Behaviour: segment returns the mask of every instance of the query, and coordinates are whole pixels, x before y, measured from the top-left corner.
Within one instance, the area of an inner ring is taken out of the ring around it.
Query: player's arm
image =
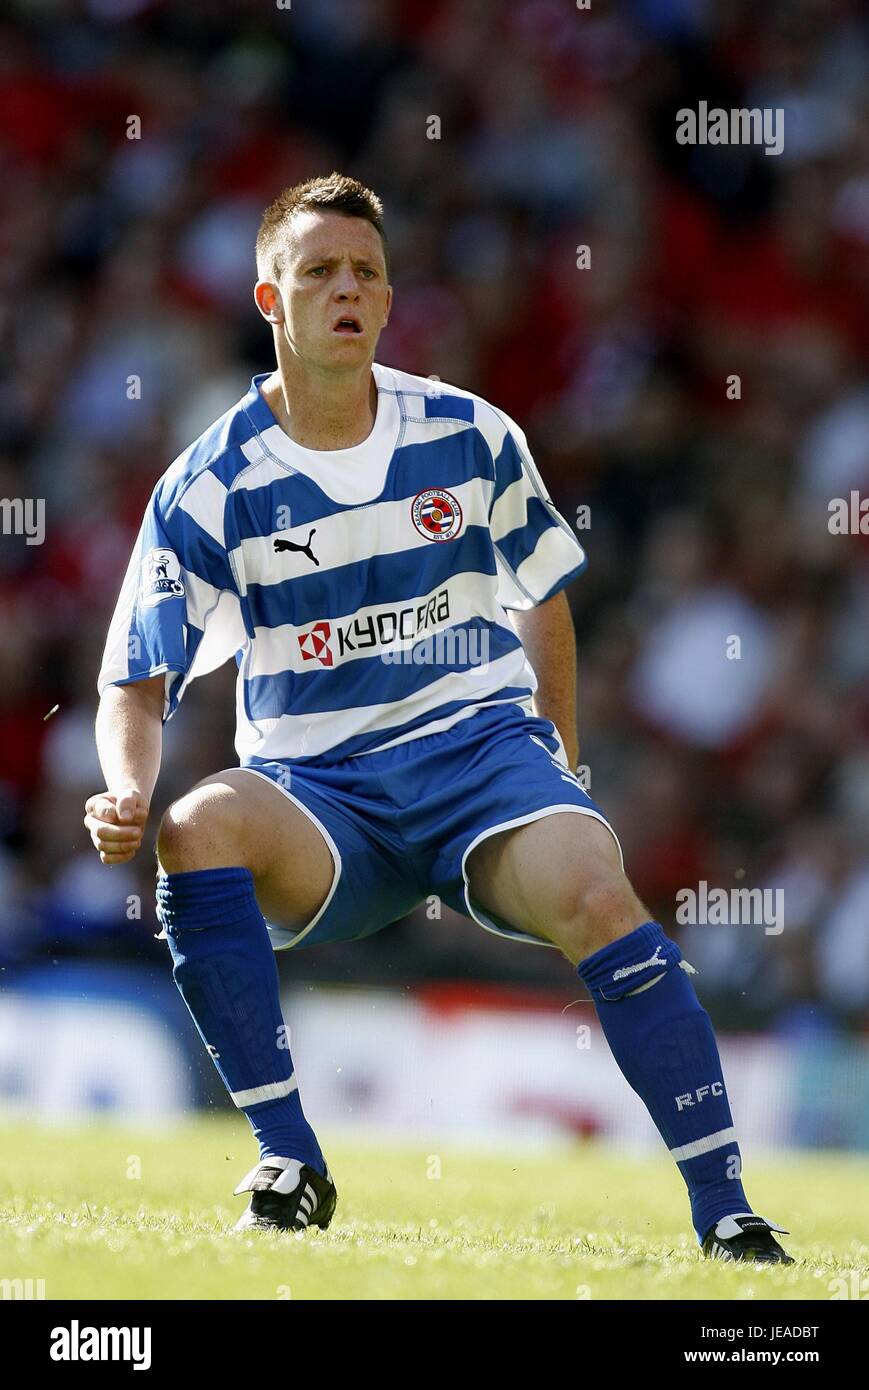
[[[161,675],[124,685],[108,687],[101,697],[96,720],[96,744],[107,790],[88,798],[84,822],[103,863],[111,865],[127,862],[139,849],[147,822],[151,799],[161,761],[165,677]]]
[[[576,674],[577,660],[574,624],[568,601],[563,589],[547,600],[526,611],[510,611],[509,616],[537,678],[538,687],[533,698],[534,713],[553,722],[563,742],[571,770],[575,769],[579,760],[576,700]]]
[[[222,538],[223,516],[219,482],[206,471],[190,484],[180,472],[165,475],[152,494],[115,608],[97,683],[100,701],[96,724],[97,748],[105,779],[105,790],[87,799],[85,823],[104,864],[118,864],[132,858],[141,844],[161,760],[162,725],[171,717],[194,673],[214,669],[238,648],[237,635],[216,618],[220,598],[233,582]]]

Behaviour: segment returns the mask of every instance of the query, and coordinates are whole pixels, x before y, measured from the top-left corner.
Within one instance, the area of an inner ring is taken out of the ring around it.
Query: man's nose
[[[335,294],[343,298],[349,296],[354,297],[358,296],[358,286],[354,272],[351,267],[342,267],[336,276],[334,287]]]

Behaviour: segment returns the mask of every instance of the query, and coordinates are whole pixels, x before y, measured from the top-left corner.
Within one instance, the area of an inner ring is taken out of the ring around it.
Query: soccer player
[[[236,1229],[327,1227],[335,1210],[336,1186],[302,1106],[282,1016],[274,951],[365,936],[408,913],[431,893],[493,933],[558,947],[588,987],[614,1058],[654,1120],[688,1187],[694,1228],[707,1256],[791,1263],[742,1191],[740,1154],[714,1036],[678,947],[632,892],[613,829],[576,778],[575,636],[564,590],[586,564],[576,536],[553,506],[518,424],[474,393],[378,364],[374,354],[393,301],[381,202],[356,180],[334,173],[285,190],[264,213],[257,240],[256,306],[273,330],[277,364],[178,458],[156,483],[115,609],[98,683],[97,743],[107,789],[87,800],[85,823],[105,865],[127,862],[141,844],[160,761],[162,723],[173,715],[189,683],[234,655],[238,666],[236,748],[241,765],[208,776],[168,808],[159,828],[157,903],[181,993],[234,1104],[246,1114],[259,1144],[259,1160],[235,1190],[252,1195]]]

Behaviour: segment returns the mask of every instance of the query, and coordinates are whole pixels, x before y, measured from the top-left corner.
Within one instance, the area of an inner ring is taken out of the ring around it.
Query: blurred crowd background
[[[97,674],[106,629],[149,491],[173,458],[272,364],[271,339],[252,306],[253,242],[262,209],[283,186],[336,168],[367,181],[385,201],[397,303],[377,360],[479,392],[518,419],[563,516],[583,519],[589,569],[568,591],[578,629],[581,755],[595,796],[617,826],[636,888],[699,969],[702,997],[720,1025],[788,1030],[867,1028],[869,1013],[869,538],[830,534],[829,501],[869,490],[869,40],[857,0],[624,0],[581,11],[569,0],[293,0],[291,7],[239,0],[19,0],[0,22],[0,498],[45,498],[45,544],[0,535],[0,967],[86,956],[170,966],[153,914],[154,855],[110,872],[101,866],[81,823],[85,797],[103,786],[93,742]],[[577,982],[557,951],[508,944],[445,910],[439,921],[422,910],[365,942],[282,956],[283,978],[407,984],[428,979],[512,982],[578,994]],[[234,664],[194,685],[168,727],[153,817],[202,775],[232,764]],[[699,103],[783,109],[785,150],[676,144],[676,111]],[[700,884],[784,891],[784,931],[743,924],[676,925],[677,892]],[[127,399],[129,375],[141,377],[141,399]],[[127,139],[129,116],[141,117],[141,139]],[[590,246],[591,267],[577,268],[578,246]]]

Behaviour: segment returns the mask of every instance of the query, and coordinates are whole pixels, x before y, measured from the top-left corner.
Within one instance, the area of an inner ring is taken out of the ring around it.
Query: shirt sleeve
[[[499,581],[498,600],[504,608],[526,611],[549,599],[583,571],[587,562],[585,552],[568,523],[555,508],[530,453],[525,435],[518,425],[501,411],[494,410],[501,427],[490,442],[495,466],[495,482],[489,517],[490,530],[496,554]]]
[[[237,590],[223,540],[226,488],[206,471],[178,496],[161,481],[150,499],[110,624],[97,685],[101,696],[110,685],[125,685],[165,673],[164,722],[173,715],[190,681],[220,666],[247,642]]]

